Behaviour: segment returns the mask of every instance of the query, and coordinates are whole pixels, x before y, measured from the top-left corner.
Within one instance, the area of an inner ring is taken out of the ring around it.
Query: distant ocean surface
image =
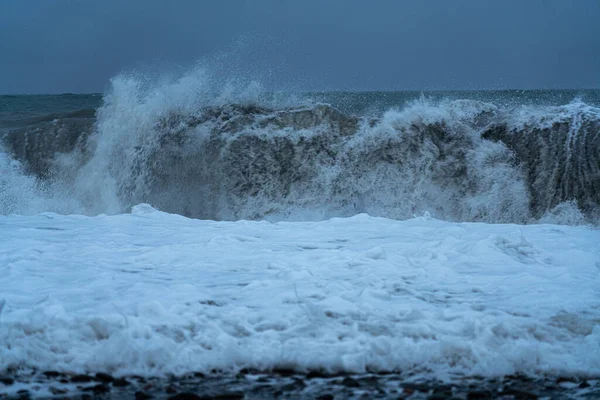
[[[416,92],[361,92],[265,93],[252,87],[206,90],[174,83],[148,88],[131,78],[119,77],[106,95],[88,94],[0,96],[1,178],[0,213],[34,213],[44,211],[88,214],[123,212],[144,201],[162,210],[193,217],[221,220],[254,219],[283,220],[317,220],[365,213],[403,220],[425,212],[448,221],[596,223],[600,201],[600,90],[539,90]]]
[[[523,105],[534,106],[558,106],[567,104],[577,99],[590,105],[600,106],[600,90],[570,90],[496,90],[474,91],[383,91],[361,92],[317,92],[299,93],[294,96],[327,103],[345,112],[352,113],[365,114],[384,111],[391,108],[402,108],[410,102],[423,98],[434,100],[450,99],[455,100],[473,100],[493,103],[506,107]],[[102,93],[86,94],[71,94],[67,93],[56,95],[0,95],[0,123],[2,127],[35,123],[39,117],[48,117],[54,114],[58,114],[78,112],[90,112],[101,106],[103,97]],[[276,94],[265,95],[265,97],[276,98]],[[289,96],[287,93],[279,96]]]

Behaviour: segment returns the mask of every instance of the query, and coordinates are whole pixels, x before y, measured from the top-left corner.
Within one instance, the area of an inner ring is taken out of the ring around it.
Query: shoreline
[[[18,373],[12,376],[4,375],[0,377],[0,399],[51,398],[71,399],[76,398],[91,398],[116,399],[123,398],[148,399],[259,399],[285,398],[290,399],[393,399],[492,399],[496,398],[513,399],[559,399],[600,396],[600,379],[581,379],[573,377],[541,378],[522,376],[508,376],[500,378],[465,377],[447,382],[419,378],[398,373],[382,374],[347,374],[327,375],[315,372],[304,374],[284,370],[277,372],[246,371],[236,374],[211,374],[195,373],[174,377],[112,376],[104,373],[90,374],[65,374],[53,371]]]

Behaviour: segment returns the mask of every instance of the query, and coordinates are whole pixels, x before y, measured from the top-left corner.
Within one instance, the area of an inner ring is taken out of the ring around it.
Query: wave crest
[[[402,109],[391,109],[378,117],[361,117],[343,113],[331,105],[265,96],[254,83],[239,89],[226,85],[224,90],[206,82],[206,77],[187,76],[174,82],[151,87],[129,76],[113,79],[113,90],[106,96],[96,121],[76,115],[5,134],[4,143],[14,158],[20,160],[28,171],[77,203],[80,211],[90,214],[123,212],[142,202],[165,211],[198,218],[227,220],[246,219],[294,220],[319,219],[364,213],[403,220],[427,212],[437,218],[454,221],[512,222],[517,223],[559,221],[570,223],[597,220],[600,201],[600,109],[576,101],[562,107],[501,107],[489,102],[462,100],[433,102],[421,99]],[[566,212],[570,206],[582,215]]]

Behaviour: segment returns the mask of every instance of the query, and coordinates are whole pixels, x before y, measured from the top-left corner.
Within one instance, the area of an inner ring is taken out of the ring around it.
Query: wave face
[[[229,85],[222,90],[198,75],[189,75],[173,82],[150,86],[134,77],[116,77],[95,118],[88,114],[76,113],[39,121],[28,127],[8,130],[3,140],[6,153],[0,161],[0,168],[6,172],[0,183],[8,188],[0,201],[1,213],[52,211],[89,214],[126,212],[134,205],[146,202],[164,211],[204,219],[228,220],[249,219],[286,220],[315,220],[366,213],[400,220],[426,213],[443,220],[503,223],[552,222],[574,224],[598,221],[600,200],[600,109],[577,100],[562,106],[511,105],[502,107],[491,101],[418,99],[401,108],[393,108],[368,116],[346,113],[329,104],[288,97],[266,96],[253,84],[238,90]]]

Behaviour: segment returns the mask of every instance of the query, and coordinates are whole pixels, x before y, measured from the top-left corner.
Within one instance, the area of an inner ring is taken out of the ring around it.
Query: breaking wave
[[[328,104],[286,96],[265,95],[258,85],[220,85],[196,71],[176,80],[155,85],[131,75],[114,78],[110,89],[95,117],[85,112],[42,118],[28,126],[9,130],[3,137],[5,153],[0,153],[0,213],[30,213],[46,211],[89,214],[127,212],[135,204],[148,203],[164,211],[204,219],[316,220],[364,213],[402,220],[426,213],[443,220],[506,223],[550,222],[572,224],[595,223],[599,220],[600,190],[600,109],[577,100],[563,106],[500,106],[488,101],[419,99],[406,106],[370,116],[347,114]]]

